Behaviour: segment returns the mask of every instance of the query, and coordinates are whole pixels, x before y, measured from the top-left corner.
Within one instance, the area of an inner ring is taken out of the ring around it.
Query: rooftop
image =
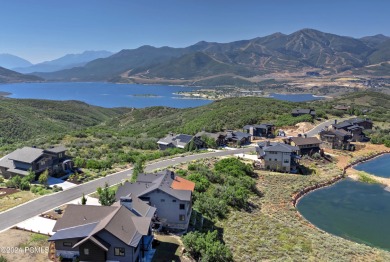
[[[121,197],[130,195],[137,197],[141,197],[155,190],[160,190],[180,200],[186,201],[190,201],[192,194],[192,190],[186,189],[179,189],[179,187],[191,188],[194,183],[183,178],[177,177],[172,171],[166,170],[155,174],[139,174],[136,182],[133,183],[127,182],[122,186],[119,187],[116,194],[116,198],[118,201]]]
[[[143,235],[147,235],[150,227],[151,221],[151,217],[141,217],[137,216],[124,206],[99,206],[77,205],[68,205],[62,218],[58,220],[53,230],[56,232],[49,240],[56,240],[77,237],[83,239],[73,246],[76,247],[88,240],[92,241],[103,248],[107,248],[107,243],[98,238],[97,234],[104,229],[119,239],[126,244],[135,247],[137,246]]]
[[[318,138],[314,137],[293,137],[289,139],[293,142],[298,146],[305,145],[317,144],[321,144],[322,142]]]

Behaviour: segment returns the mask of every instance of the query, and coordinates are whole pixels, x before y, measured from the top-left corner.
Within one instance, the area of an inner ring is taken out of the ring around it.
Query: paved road
[[[62,205],[80,197],[84,194],[89,194],[95,192],[97,187],[103,187],[106,182],[111,185],[119,183],[123,180],[130,178],[133,169],[129,169],[80,185],[61,192],[39,198],[4,212],[0,213],[0,232],[5,230],[25,220]],[[193,155],[164,160],[147,165],[144,172],[150,172],[156,169],[164,168],[181,163],[199,159],[237,154],[250,152],[256,150],[253,146],[252,148],[248,148],[233,150],[229,150],[218,152],[213,152]]]
[[[311,130],[307,132],[306,131],[307,136],[314,136],[318,134],[321,130],[325,128],[325,126],[329,126],[334,123],[334,119],[330,119],[332,120],[328,120],[318,125]]]

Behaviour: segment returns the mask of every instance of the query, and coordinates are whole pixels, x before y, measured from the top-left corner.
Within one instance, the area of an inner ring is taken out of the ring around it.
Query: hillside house
[[[256,150],[259,158],[263,160],[264,164],[263,164],[265,169],[278,171],[283,172],[291,172],[295,173],[298,165],[298,162],[300,158],[297,153],[300,149],[297,147],[282,143],[266,141],[267,142],[261,142],[257,144]]]
[[[66,173],[72,171],[74,165],[72,160],[66,154],[66,148],[62,146],[59,146],[46,149],[42,149],[33,147],[25,147],[16,150],[0,159],[0,173],[6,178],[8,178],[17,175],[24,176],[28,174],[28,170],[31,169],[37,176],[46,170],[48,170],[50,176],[51,175],[62,172]]]
[[[203,146],[203,142],[201,141],[197,138],[193,136],[184,134],[180,134],[176,135],[171,133],[167,136],[159,140],[157,143],[160,150],[165,150],[169,148],[179,148],[183,149],[193,141],[196,148],[200,148]]]
[[[64,216],[57,221],[53,230],[56,233],[48,240],[54,242],[57,256],[68,259],[80,259],[77,261],[88,261],[101,262],[109,261],[130,262],[146,261],[150,261],[153,237],[151,227],[155,208],[149,207],[150,211],[143,214],[131,207],[132,202],[129,200],[114,206],[100,206],[78,205],[68,204]],[[148,206],[145,202],[143,206]]]
[[[121,198],[129,196],[135,197],[146,202],[151,207],[156,208],[156,221],[163,227],[175,230],[186,231],[189,224],[192,211],[192,195],[195,187],[195,183],[175,175],[175,173],[166,169],[165,171],[153,174],[139,174],[136,182],[132,183],[128,182],[118,188],[116,195],[118,202]]]
[[[203,131],[196,133],[195,138],[196,138],[203,142],[204,142],[204,146],[206,144],[204,140],[206,139],[204,138],[212,140],[216,147],[220,147],[225,145],[226,143],[226,134],[222,132],[215,133],[211,133]]]
[[[370,129],[372,129],[373,125],[372,121],[366,119],[352,118],[339,123],[337,123],[337,119],[330,127],[330,129],[338,130],[342,130],[346,131],[350,133],[352,137],[351,141],[364,142],[369,140],[364,133],[363,130]]]
[[[314,109],[293,109],[291,113],[292,116],[295,117],[308,114],[309,115],[310,115],[314,118],[316,115],[316,113]]]
[[[303,136],[299,137],[293,137],[285,139],[285,143],[299,148],[298,154],[301,155],[311,155],[320,151],[320,146],[322,142],[322,141],[315,137],[312,137]]]
[[[342,129],[338,130],[330,129],[325,129],[320,132],[319,135],[323,143],[322,146],[328,148],[335,149],[350,150],[354,150],[355,146],[351,143],[352,139],[352,134]]]
[[[249,144],[251,141],[251,134],[237,131],[232,131],[230,130],[226,132],[226,142],[230,145],[242,145]]]
[[[249,134],[254,138],[267,137],[265,138],[274,137],[275,130],[275,126],[273,124],[261,123],[263,124],[255,125],[247,125],[243,127],[243,130],[244,132]]]

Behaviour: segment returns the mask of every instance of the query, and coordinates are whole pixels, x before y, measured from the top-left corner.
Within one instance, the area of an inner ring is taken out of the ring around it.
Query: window
[[[173,201],[172,199],[172,202],[176,202],[175,198]]]
[[[117,256],[125,256],[125,248],[121,248],[115,247],[114,250],[114,255]]]
[[[277,159],[274,160],[277,161]]]
[[[181,221],[185,221],[185,215],[179,215],[179,220]]]
[[[59,153],[58,157],[61,158],[63,157],[63,153]]]
[[[88,248],[84,248],[84,255],[89,255],[89,249]]]
[[[270,159],[269,157],[269,161],[272,161],[271,157]]]
[[[165,202],[165,199],[161,199],[161,202]]]
[[[289,159],[285,159],[284,162],[285,163],[289,163]]]
[[[185,209],[185,204],[180,204],[180,209],[183,210]]]
[[[70,242],[63,242],[63,246],[68,247],[72,247],[72,243]]]

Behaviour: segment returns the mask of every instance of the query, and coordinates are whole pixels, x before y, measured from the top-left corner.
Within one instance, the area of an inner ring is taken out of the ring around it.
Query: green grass
[[[359,171],[361,172],[358,172],[359,181],[364,183],[373,184],[377,184],[381,182],[378,181],[369,174],[363,171]]]
[[[156,238],[160,243],[156,248],[156,252],[152,260],[152,262],[156,262],[177,261],[181,261],[180,258],[181,254],[180,249],[181,244],[179,240],[174,237],[170,236],[156,236]]]

